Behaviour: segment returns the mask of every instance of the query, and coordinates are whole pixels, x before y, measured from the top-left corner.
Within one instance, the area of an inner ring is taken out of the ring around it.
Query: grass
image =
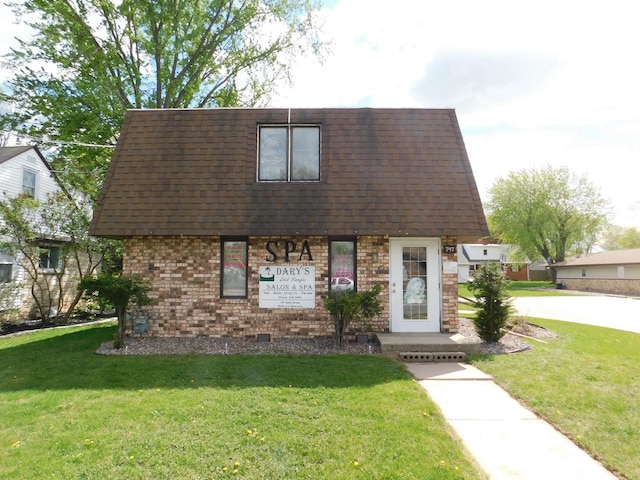
[[[497,382],[539,415],[548,421],[612,470],[629,479],[640,479],[640,372],[640,335],[611,329],[544,319],[529,319],[557,333],[562,337],[544,344],[535,341],[532,351],[513,355],[487,355],[473,357],[472,364],[494,376]]]
[[[570,293],[555,289],[554,283],[539,281],[510,281],[508,287],[508,292],[511,297],[528,297],[551,296],[562,296],[573,295]],[[468,298],[472,298],[473,294],[469,290],[467,284],[459,284],[458,288],[459,292],[459,295]]]
[[[162,356],[134,357],[100,356],[93,354],[98,345],[114,337],[112,325],[42,331],[0,340],[0,477],[9,479],[46,478],[90,479],[163,479],[178,478],[201,479],[353,479],[467,479],[484,478],[471,462],[428,397],[399,362],[385,357],[360,355],[308,356]]]

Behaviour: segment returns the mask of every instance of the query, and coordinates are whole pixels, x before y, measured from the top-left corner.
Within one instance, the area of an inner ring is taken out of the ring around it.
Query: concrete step
[[[459,334],[443,333],[387,333],[375,335],[381,346],[381,350],[383,354],[398,354],[403,352],[415,354],[422,353],[438,354],[445,353],[462,353],[466,354],[478,352],[480,342],[475,339],[469,339]]]

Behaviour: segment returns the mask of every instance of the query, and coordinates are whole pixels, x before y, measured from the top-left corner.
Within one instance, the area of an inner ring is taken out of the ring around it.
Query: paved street
[[[561,320],[593,325],[640,333],[640,298],[635,298],[591,294],[587,295],[542,297],[521,297],[513,299],[512,305],[519,314],[534,317]]]

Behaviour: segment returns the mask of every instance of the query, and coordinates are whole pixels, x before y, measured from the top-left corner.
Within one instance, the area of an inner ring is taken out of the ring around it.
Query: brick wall
[[[455,273],[442,273],[442,331],[448,333],[453,333],[458,332],[459,327],[458,312],[458,275],[457,268]],[[457,262],[457,252],[447,253],[443,251],[442,256],[442,262]],[[452,236],[442,237],[442,246],[453,246],[457,245],[457,238]]]
[[[124,269],[126,273],[138,274],[152,282],[151,296],[155,299],[148,333],[157,336],[219,336],[254,337],[259,333],[268,333],[275,337],[324,337],[333,335],[333,324],[321,301],[328,291],[329,280],[328,263],[328,241],[326,237],[250,237],[248,252],[248,299],[220,299],[220,237],[136,237],[125,240]],[[315,266],[316,305],[314,309],[259,309],[259,266],[304,266]],[[379,317],[373,320],[371,332],[387,332],[389,328],[389,240],[384,237],[357,237],[357,279],[359,291],[369,290],[378,282],[382,286],[381,300],[383,311]],[[442,282],[443,296],[443,332],[456,332],[458,328],[457,305],[457,274],[443,274]],[[278,240],[282,246],[287,239],[299,246],[308,241],[313,261],[304,256],[299,261],[299,254],[291,254],[289,263],[284,262],[284,253],[274,262],[266,262],[267,253],[265,246],[268,240]],[[456,261],[456,254],[443,254],[443,261]],[[443,244],[455,245],[455,237],[443,237]],[[358,328],[355,324],[350,334],[355,334]]]
[[[300,261],[297,254],[292,254],[287,264],[281,254],[275,262],[267,262],[266,242],[275,238],[250,237],[248,253],[248,299],[220,299],[220,237],[135,237],[125,241],[124,271],[137,274],[153,282],[151,296],[155,299],[149,333],[156,336],[197,336],[254,336],[260,333],[269,333],[274,337],[321,337],[333,335],[333,324],[321,300],[328,290],[329,279],[327,237],[282,237],[276,239],[282,243],[288,239],[300,245],[307,239],[314,261],[309,261],[305,255]],[[259,309],[259,266],[297,266],[312,265],[316,267],[316,309]],[[383,331],[388,328],[388,241],[381,237],[361,237],[357,243],[358,288],[361,292],[380,282],[383,288],[382,296],[383,314],[373,322],[373,331]]]
[[[562,278],[557,281],[562,282],[568,290],[587,291],[625,295],[640,295],[640,279],[566,279]]]

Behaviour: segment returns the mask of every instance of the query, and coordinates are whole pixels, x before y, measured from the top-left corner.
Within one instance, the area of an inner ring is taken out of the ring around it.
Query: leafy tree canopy
[[[594,244],[598,234],[607,221],[609,205],[607,200],[602,197],[597,187],[590,183],[585,175],[576,175],[563,166],[555,168],[548,166],[544,168],[537,168],[512,172],[496,181],[489,191],[489,200],[486,205],[488,221],[492,235],[504,242],[517,245],[526,256],[533,260],[541,258],[545,260],[551,265],[564,261],[567,254],[588,253]]]
[[[319,39],[315,14],[320,5],[312,0],[24,0],[13,4],[14,11],[35,33],[30,39],[24,39],[4,58],[16,75],[8,81],[8,93],[0,94],[0,100],[15,105],[16,111],[2,116],[4,130],[10,129],[44,146],[53,145],[57,150],[57,158],[52,162],[67,182],[95,196],[98,191],[112,153],[111,149],[90,148],[84,144],[114,146],[126,110],[133,108],[188,108],[254,106],[267,102],[278,81],[288,78],[291,63],[303,52],[311,51],[320,57],[324,48]]]
[[[601,247],[606,250],[618,250],[640,248],[640,229],[633,227],[626,227],[614,225],[611,225],[604,230],[600,243]]]

